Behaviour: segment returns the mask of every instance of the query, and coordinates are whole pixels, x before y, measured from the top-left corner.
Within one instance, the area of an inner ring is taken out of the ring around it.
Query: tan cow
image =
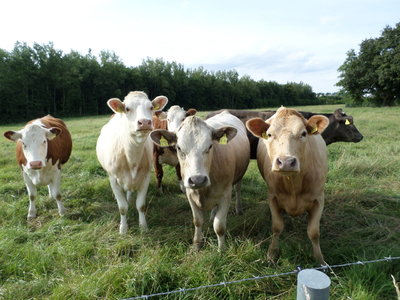
[[[157,178],[157,186],[162,192],[162,187],[163,169],[162,165],[165,164],[175,167],[180,186],[182,192],[184,192],[184,188],[181,175],[180,167],[176,153],[175,147],[160,147],[155,143],[153,153],[153,160],[156,178]],[[160,112],[160,113],[153,116],[154,129],[162,129],[171,131],[175,132],[184,119],[189,116],[197,114],[197,109],[192,108],[186,111],[182,107],[175,105],[169,108],[166,114],[164,112]],[[165,114],[165,117],[161,115]]]
[[[147,137],[153,128],[152,119],[152,115],[154,111],[162,110],[169,100],[164,96],[159,96],[150,102],[145,92],[130,92],[125,98],[123,102],[115,97],[107,101],[107,105],[116,113],[102,129],[97,142],[96,151],[99,162],[109,175],[110,184],[118,204],[121,219],[119,232],[123,234],[127,232],[128,228],[126,215],[128,210],[128,205],[133,191],[137,191],[136,207],[139,215],[139,224],[142,229],[147,229],[147,224],[144,212],[145,210],[145,200],[150,180],[150,173],[152,160],[153,142]]]
[[[223,112],[205,121],[195,116],[191,116],[186,118],[175,133],[164,130],[156,130],[151,133],[151,137],[155,143],[161,146],[164,139],[171,146],[176,146],[183,182],[186,190],[186,194],[192,210],[195,231],[193,243],[196,250],[200,249],[203,239],[202,226],[204,222],[203,211],[216,209],[213,224],[214,230],[217,235],[219,249],[223,251],[225,244],[226,220],[231,198],[232,186],[241,180],[249,164],[250,148],[244,125],[239,119],[227,112]]]
[[[327,154],[326,145],[320,134],[329,125],[329,120],[324,116],[316,115],[307,120],[297,111],[280,107],[274,116],[265,121],[259,118],[254,118],[247,121],[246,126],[255,136],[260,137],[260,142],[258,146],[257,159],[258,167],[268,186],[268,198],[272,219],[272,240],[268,250],[268,256],[269,260],[275,260],[278,252],[278,240],[284,226],[282,211],[292,216],[297,216],[308,211],[308,225],[307,232],[312,244],[314,257],[319,263],[323,264],[324,260],[321,252],[319,240],[320,233],[319,226],[324,204],[324,188],[327,171]]]
[[[29,197],[28,219],[35,218],[37,212],[35,202],[37,194],[37,186],[47,185],[51,197],[57,201],[59,215],[62,216],[66,213],[62,200],[60,191],[61,179],[61,166],[68,161],[72,148],[72,142],[70,134],[65,124],[62,120],[46,115],[48,116],[33,120],[27,123],[24,128],[18,131],[8,131],[3,134],[9,140],[17,142],[16,149],[16,155],[17,161],[23,172],[23,176]]]

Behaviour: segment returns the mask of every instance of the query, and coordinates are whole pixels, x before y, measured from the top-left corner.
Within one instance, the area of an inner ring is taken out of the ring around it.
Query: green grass
[[[204,226],[205,244],[201,252],[195,253],[190,250],[193,232],[191,210],[184,195],[180,193],[173,167],[164,167],[164,194],[156,190],[153,175],[147,198],[147,216],[150,230],[144,234],[139,231],[136,209],[131,206],[128,221],[130,228],[126,236],[118,235],[119,213],[105,173],[97,162],[95,146],[100,129],[109,116],[65,119],[73,137],[74,145],[70,161],[64,166],[62,187],[65,205],[68,210],[66,217],[59,218],[55,201],[48,198],[46,187],[40,188],[37,203],[38,217],[31,222],[26,221],[28,199],[21,173],[15,161],[14,144],[2,138],[0,144],[0,299],[116,299],[161,292],[290,271],[300,264],[303,268],[316,266],[306,232],[306,217],[285,217],[285,229],[281,239],[281,257],[275,266],[266,261],[266,251],[270,242],[271,226],[270,215],[266,200],[267,188],[260,175],[255,162],[251,162],[242,186],[242,195],[245,212],[242,216],[235,216],[233,202],[228,219],[227,251],[218,253],[216,237],[209,222]],[[400,255],[400,129],[399,123],[400,107],[388,108],[346,108],[346,113],[353,115],[357,126],[365,137],[361,143],[337,143],[329,146],[329,170],[325,193],[326,203],[321,225],[321,248],[327,262],[331,265]],[[332,280],[331,299],[396,299],[396,293],[390,275],[400,281],[400,261],[394,261],[361,266],[345,267],[328,273]],[[290,275],[277,278],[253,281],[168,296],[167,299],[294,299],[296,294],[296,276]],[[298,107],[307,111],[332,112],[338,105]],[[23,124],[0,126],[0,131],[20,128]]]

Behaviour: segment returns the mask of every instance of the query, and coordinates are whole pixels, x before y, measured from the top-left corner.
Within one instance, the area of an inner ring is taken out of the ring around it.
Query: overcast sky
[[[384,26],[394,27],[400,20],[400,0],[313,0],[309,1],[227,0],[139,0],[70,0],[66,1],[48,0],[0,0],[0,48],[11,51],[16,41],[25,42],[30,46],[35,42],[42,44],[54,43],[54,47],[68,53],[73,49],[87,55],[89,47],[96,56],[102,50],[113,50],[127,66],[139,66],[145,58],[162,58],[166,61],[181,63],[187,68],[202,66],[211,71],[236,69],[240,76],[247,75],[256,80],[276,81],[280,83],[299,82],[310,84],[315,92],[335,92],[339,66],[345,61],[347,50],[358,49],[363,39],[379,37]]]

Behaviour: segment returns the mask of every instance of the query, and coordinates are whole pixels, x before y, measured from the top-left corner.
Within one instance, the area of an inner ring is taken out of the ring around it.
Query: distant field
[[[157,192],[153,175],[147,198],[147,216],[149,230],[146,234],[139,231],[136,209],[131,206],[128,221],[130,228],[126,237],[118,234],[119,214],[107,177],[97,161],[94,147],[100,130],[110,116],[65,119],[73,138],[74,145],[71,159],[64,167],[62,186],[67,215],[60,219],[55,201],[48,198],[46,186],[40,189],[37,203],[38,217],[31,222],[26,221],[28,199],[21,173],[15,161],[14,144],[2,137],[0,142],[0,299],[117,299],[235,280],[291,271],[298,266],[304,268],[316,266],[312,256],[311,246],[306,233],[306,216],[296,218],[286,217],[284,233],[281,238],[281,257],[276,265],[270,265],[265,258],[271,234],[271,221],[267,201],[267,188],[259,173],[255,161],[251,162],[242,186],[242,195],[245,212],[242,216],[235,216],[233,202],[227,223],[227,252],[218,253],[216,237],[209,221],[204,229],[206,239],[204,247],[198,254],[190,251],[193,233],[191,210],[184,195],[180,191],[173,168],[164,167],[164,193]],[[365,137],[360,143],[337,143],[329,146],[329,170],[325,193],[326,203],[321,225],[321,248],[327,262],[331,265],[400,255],[400,107],[384,108],[344,108],[345,112],[354,117],[355,124]],[[400,281],[400,261],[340,268],[328,273],[332,281],[330,299],[396,299],[396,293],[390,274]],[[296,294],[296,279],[295,274],[271,279],[252,281],[168,296],[162,299],[294,299]],[[298,109],[315,112],[332,112],[341,105],[297,107]],[[20,129],[23,124],[0,126],[1,132],[11,129]]]

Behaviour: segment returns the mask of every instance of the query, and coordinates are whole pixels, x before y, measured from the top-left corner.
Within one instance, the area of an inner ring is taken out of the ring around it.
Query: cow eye
[[[126,108],[126,112],[129,112],[131,109],[127,107]]]
[[[273,136],[269,133],[267,134],[268,138],[271,138]]]
[[[302,137],[306,137],[307,134],[306,131],[303,131],[301,135]]]
[[[207,150],[206,149],[205,153],[209,153],[209,152],[211,149],[213,145],[211,144]]]

